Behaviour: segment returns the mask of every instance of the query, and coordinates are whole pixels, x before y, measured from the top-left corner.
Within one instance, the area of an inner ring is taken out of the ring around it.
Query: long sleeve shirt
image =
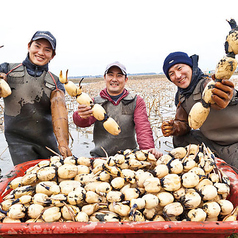
[[[137,142],[139,146],[139,149],[147,149],[154,148],[154,142],[152,130],[151,128],[146,109],[146,105],[144,101],[141,97],[137,95],[136,106],[134,112],[134,120],[136,135]],[[75,111],[73,115],[73,120],[76,126],[81,127],[88,127],[95,123],[96,119],[92,116],[85,119],[79,116],[77,111]],[[123,98],[127,96],[129,93],[125,88],[123,94],[115,103],[108,94],[106,89],[105,89],[100,92],[100,96],[105,99],[112,103],[114,105],[118,105]]]

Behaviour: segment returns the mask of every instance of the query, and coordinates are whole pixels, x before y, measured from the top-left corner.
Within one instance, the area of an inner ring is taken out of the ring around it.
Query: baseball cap
[[[33,41],[44,38],[45,39],[49,41],[51,45],[53,50],[55,51],[56,47],[56,40],[54,36],[48,31],[37,31],[33,36],[31,40],[32,41]]]
[[[107,65],[105,70],[104,75],[107,74],[108,70],[112,67],[115,66],[121,69],[122,73],[125,75],[127,75],[126,68],[124,65],[117,61],[114,62]]]

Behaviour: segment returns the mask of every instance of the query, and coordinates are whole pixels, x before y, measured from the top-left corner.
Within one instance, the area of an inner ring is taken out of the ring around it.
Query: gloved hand
[[[214,100],[215,104],[211,104],[211,107],[217,110],[220,110],[226,108],[228,105],[233,96],[234,86],[234,85],[231,81],[223,79],[221,82],[217,82],[216,81],[215,86],[212,90],[212,99]]]
[[[182,106],[180,101],[177,106],[177,108],[175,117],[174,121],[172,118],[172,120],[163,122],[161,127],[163,135],[166,137],[171,136],[169,135],[177,136],[181,136],[187,134],[191,129],[188,124],[188,117],[187,113],[183,107]]]
[[[171,121],[164,121],[162,124],[161,129],[164,136],[167,137],[171,135],[173,135],[174,129],[174,120],[169,120]]]

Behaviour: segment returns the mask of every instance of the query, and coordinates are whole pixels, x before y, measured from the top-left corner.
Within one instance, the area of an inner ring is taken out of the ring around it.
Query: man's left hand
[[[147,151],[151,153],[155,156],[156,159],[160,158],[160,157],[164,154],[154,148],[147,149]]]
[[[67,145],[65,146],[59,146],[59,149],[60,153],[63,157],[64,158],[69,157],[67,156],[72,156],[72,153],[68,146]]]
[[[216,81],[215,86],[212,90],[212,99],[214,100],[215,104],[212,104],[211,107],[217,110],[220,110],[226,108],[233,97],[234,85],[231,81],[223,79],[221,82],[217,82]]]

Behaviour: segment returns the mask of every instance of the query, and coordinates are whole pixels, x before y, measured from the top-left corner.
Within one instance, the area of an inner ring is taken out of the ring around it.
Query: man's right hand
[[[169,120],[171,121],[165,121],[163,122],[161,127],[163,135],[166,137],[167,137],[173,134],[174,130],[174,120]]]
[[[0,78],[5,79],[3,80],[7,81],[7,75],[4,73],[0,73]]]
[[[85,119],[91,116],[93,116],[93,113],[91,107],[84,105],[79,104],[78,107],[78,114],[81,118]]]

